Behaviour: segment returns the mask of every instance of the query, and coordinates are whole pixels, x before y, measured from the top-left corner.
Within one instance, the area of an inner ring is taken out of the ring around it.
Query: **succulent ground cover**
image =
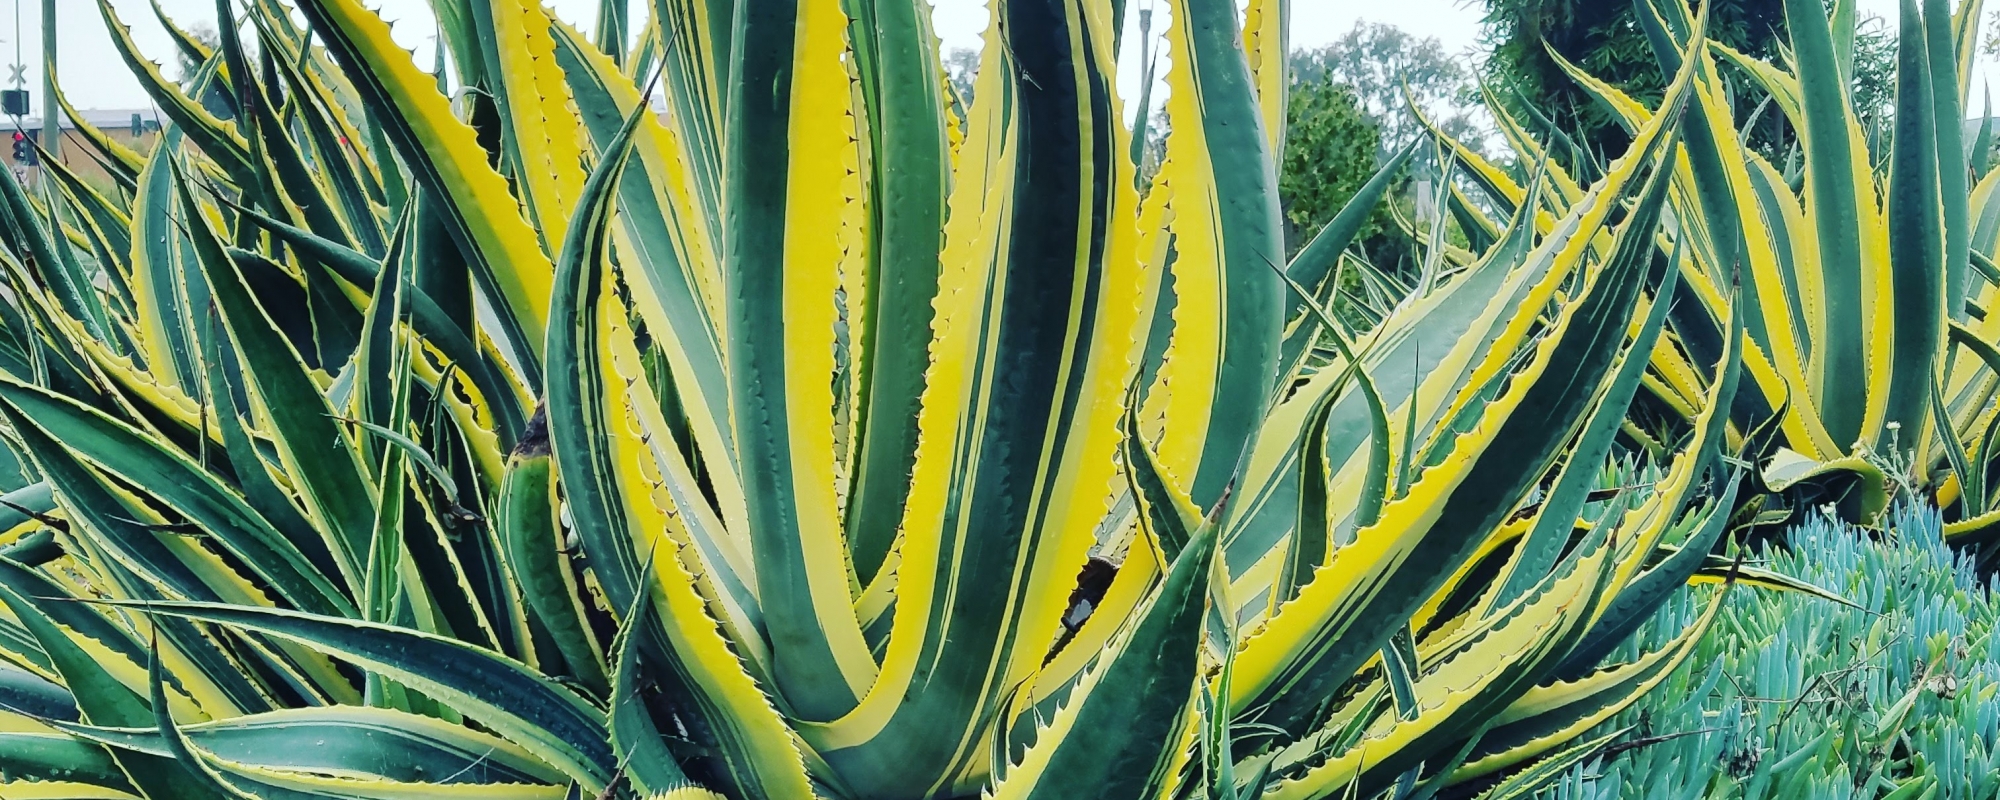
[[[2000,794],[2000,639],[1994,635],[2000,614],[1995,582],[1945,543],[1936,511],[1899,505],[1882,531],[1866,531],[1821,515],[1808,518],[1790,532],[1791,549],[1768,552],[1767,569],[1838,592],[1855,606],[1795,593],[1735,592],[1685,667],[1599,731],[1631,730],[1618,752],[1599,762],[1579,766],[1539,796],[1564,800],[1595,798],[1800,798],[1896,797],[1971,798]],[[1690,589],[1643,629],[1637,641],[1657,641],[1701,608],[1700,589]]]

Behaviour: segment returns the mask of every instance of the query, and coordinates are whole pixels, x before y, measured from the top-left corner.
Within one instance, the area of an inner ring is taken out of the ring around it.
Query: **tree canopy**
[[[1474,76],[1463,60],[1446,51],[1436,38],[1418,37],[1391,25],[1363,21],[1328,45],[1293,52],[1290,63],[1294,81],[1300,86],[1326,81],[1349,88],[1359,109],[1373,121],[1379,130],[1378,157],[1398,149],[1423,133],[1421,125],[1408,109],[1411,99],[1442,129],[1460,139],[1477,144],[1484,126]]]
[[[1383,136],[1374,119],[1364,112],[1353,89],[1323,76],[1316,79],[1295,79],[1288,97],[1285,147],[1279,167],[1279,191],[1284,212],[1288,252],[1296,252],[1374,174],[1378,145]],[[1369,221],[1357,239],[1364,242],[1384,229],[1384,215],[1379,211]]]

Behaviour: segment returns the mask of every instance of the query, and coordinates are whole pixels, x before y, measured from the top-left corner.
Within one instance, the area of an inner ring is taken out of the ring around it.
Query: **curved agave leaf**
[[[1861,608],[1859,604],[1833,591],[1805,581],[1762,568],[1739,564],[1733,559],[1710,553],[1699,569],[1688,578],[1688,585],[1721,583],[1732,578],[1737,584],[1775,591],[1800,593],[1852,608]],[[1663,547],[1662,551],[1671,556],[1674,552]]]
[[[1025,0],[997,8],[1003,22],[989,30],[967,141],[958,153],[947,239],[931,370],[926,381],[915,474],[898,557],[892,622],[878,677],[859,706],[830,723],[801,725],[801,732],[856,795],[926,797],[978,784],[989,769],[984,728],[1018,686],[1041,668],[1112,488],[1120,404],[1133,374],[1141,312],[1129,299],[1142,289],[1132,229],[1118,221],[1138,210],[1120,131],[1101,131],[1092,121],[1118,117],[1111,91],[1108,19],[1101,8]],[[983,593],[996,584],[1022,587],[1001,603]],[[998,39],[1001,27],[1012,32],[1005,48]]]
[[[129,779],[110,755],[102,748],[67,735],[39,733],[0,733],[0,767],[5,769],[10,781],[35,783],[60,781],[128,794],[134,791]],[[12,789],[8,784],[0,783],[0,792]]]
[[[356,779],[374,779],[404,783],[479,784],[559,784],[567,780],[563,774],[508,740],[430,717],[392,710],[349,706],[281,710],[180,726],[182,737],[212,758],[249,768],[318,773]],[[74,739],[132,752],[166,756],[168,750],[158,729],[72,725],[63,727]],[[313,747],[298,747],[299,741],[313,741]]]
[[[167,32],[170,39],[181,57],[194,64],[205,64],[214,54],[214,47],[184,29],[169,16],[157,0],[148,0],[156,18]]]
[[[476,0],[463,5],[470,23],[468,33],[478,38],[490,95],[500,118],[501,157],[543,250],[553,256],[561,246],[586,177],[581,160],[583,153],[562,72],[555,57],[549,19],[539,3],[522,0]]]
[[[641,602],[659,603],[659,629],[632,634],[664,638],[658,674],[683,687],[713,737],[721,780],[747,796],[812,796],[802,759],[775,708],[731,649],[696,588],[696,577],[685,564],[702,564],[682,537],[665,534],[669,508],[688,509],[648,477],[646,466],[663,473],[647,438],[627,416],[646,408],[608,387],[638,360],[625,313],[607,287],[606,249],[611,206],[631,140],[644,111],[633,114],[583,189],[586,200],[563,248],[553,307],[560,312],[550,330],[548,351],[576,368],[551,376],[547,409],[550,438],[574,530],[595,565],[593,572],[609,600],[628,610]],[[654,563],[655,580],[646,581],[641,558]]]
[[[1602,331],[1618,331],[1617,342],[1629,325],[1637,289],[1651,259],[1652,234],[1668,181],[1657,173],[1618,239],[1618,256],[1585,278],[1586,284],[1506,391],[1483,409],[1481,423],[1459,437],[1444,461],[1424,472],[1405,496],[1387,505],[1380,523],[1362,531],[1305,588],[1296,602],[1283,608],[1244,643],[1231,699],[1234,709],[1266,708],[1267,719],[1282,727],[1302,726],[1310,709],[1304,700],[1345,681],[1385,642],[1390,631],[1380,621],[1406,619],[1479,543],[1471,533],[1492,530],[1552,461],[1568,434],[1568,424],[1551,427],[1592,407],[1593,398],[1570,390],[1576,384],[1596,386],[1610,367],[1616,348],[1606,348]],[[1643,150],[1632,162],[1647,160]]]
[[[71,597],[51,581],[10,562],[0,561],[0,600],[27,629],[52,662],[64,685],[71,688],[83,718],[100,724],[135,725],[151,722],[153,715],[146,699],[110,670],[117,665],[129,673],[136,669],[136,661],[124,660],[125,653],[111,661],[103,661],[91,650],[122,644],[127,651],[136,645],[125,631],[118,630],[95,609],[76,603],[54,603],[69,609],[52,609],[61,621],[31,602],[30,597]],[[202,798],[202,793],[184,785],[188,779],[183,768],[171,759],[138,755],[113,755],[118,767],[150,798]],[[95,648],[86,648],[85,642],[94,643]],[[74,636],[64,630],[79,630]]]
[[[1977,16],[1979,2],[1960,2],[1959,17],[1954,16],[1945,1],[1925,0],[1921,17],[1927,62],[1924,72],[1929,79],[1933,141],[1918,144],[1908,156],[1911,163],[1905,171],[1920,169],[1926,156],[1936,165],[1935,196],[1940,200],[1942,247],[1932,273],[1939,280],[1944,319],[1964,321],[1970,263],[1971,232],[1969,170],[1961,121],[1970,84],[1970,62],[1962,29],[1967,11]],[[1929,209],[1911,209],[1913,213],[1929,216]],[[1912,312],[1923,308],[1911,302]],[[1932,341],[1933,349],[1942,342]],[[1914,366],[1919,362],[1904,361]]]
[[[1138,404],[1128,401],[1124,425],[1124,439],[1121,452],[1140,527],[1151,535],[1143,541],[1159,549],[1160,564],[1176,564],[1180,554],[1203,528],[1204,516],[1185,493],[1174,484],[1141,435]]]
[[[249,567],[281,597],[296,607],[333,615],[351,611],[352,603],[306,557],[238,496],[208,474],[185,455],[118,421],[40,388],[0,380],[0,401],[4,401],[13,425],[33,424],[96,467],[144,490],[166,507],[197,525]]]
[[[648,114],[640,114],[625,175],[619,186],[617,222],[624,236],[615,240],[620,251],[634,254],[622,262],[631,303],[652,342],[652,353],[665,364],[665,375],[648,378],[679,407],[687,432],[684,459],[701,468],[730,543],[728,549],[747,555],[747,510],[734,462],[735,445],[731,436],[719,289],[720,277],[707,227],[688,222],[704,218],[694,199],[687,168],[681,161],[677,134]],[[596,146],[603,152],[642,105],[640,91],[569,27],[554,23],[557,58],[564,66],[580,112]],[[745,582],[755,585],[746,560],[739,554],[734,570]]]
[[[129,69],[165,114],[211,158],[224,165],[224,171],[233,176],[251,176],[259,174],[253,170],[248,153],[248,144],[233,122],[220,119],[196,99],[190,97],[164,78],[157,64],[143,56],[132,38],[130,28],[123,23],[108,0],[98,0],[98,7],[107,31]],[[210,85],[205,79],[198,78],[191,84],[198,95],[205,92]],[[206,70],[220,69],[221,62],[204,58],[194,63],[207,65]]]
[[[194,796],[230,798],[234,800],[253,800],[254,796],[247,793],[214,771],[202,754],[196,752],[181,733],[168,700],[163,675],[162,663],[156,644],[148,665],[147,678],[151,708],[161,739],[165,744],[167,755],[186,777],[184,783],[177,787],[181,793]]]
[[[1856,519],[1874,519],[1887,508],[1889,503],[1888,482],[1880,468],[1863,457],[1851,456],[1820,463],[1788,449],[1779,449],[1766,463],[1762,471],[1762,479],[1768,488],[1780,492],[1823,481],[1835,487],[1832,497],[1839,498],[1844,514],[1854,514]],[[1848,485],[1852,486],[1851,490],[1841,490]]]
[[[876,665],[850,607],[835,476],[834,399],[835,274],[828,267],[841,259],[841,226],[849,207],[846,164],[855,157],[846,74],[842,68],[844,16],[834,0],[813,0],[794,7],[747,5],[740,8],[724,145],[722,263],[726,266],[729,395],[739,474],[743,480],[757,585],[797,587],[803,591],[769,591],[759,598],[772,648],[774,693],[804,720],[828,720],[852,710],[877,676]]]
[[[1428,669],[1414,681],[1414,715],[1385,717],[1367,729],[1360,741],[1326,754],[1331,756],[1283,778],[1264,796],[1282,799],[1320,797],[1356,781],[1365,790],[1379,790],[1465,736],[1473,721],[1481,722],[1524,692],[1543,663],[1571,646],[1586,627],[1593,608],[1601,601],[1614,560],[1608,536],[1599,533],[1579,548],[1531,594],[1495,614],[1493,624],[1439,664]],[[1288,770],[1282,764],[1274,773]]]
[[[1248,4],[1244,14],[1242,38],[1263,131],[1266,137],[1268,150],[1274,160],[1283,149],[1286,121],[1286,101],[1290,52],[1287,20],[1290,15],[1290,0],[1256,0]],[[1115,30],[1123,30],[1122,22]]]
[[[1186,482],[1197,507],[1214,506],[1254,441],[1257,426],[1271,400],[1281,342],[1277,332],[1287,303],[1271,269],[1283,262],[1273,149],[1237,31],[1234,6],[1210,0],[1182,0],[1172,5],[1167,41],[1172,51],[1167,112],[1176,122],[1168,136],[1165,161],[1156,180],[1166,194],[1174,245],[1172,262],[1174,338],[1167,346],[1151,400],[1165,420],[1159,456],[1169,473]]]
[[[1200,530],[1175,559],[1160,589],[1140,611],[1128,633],[1121,637],[1070,694],[1070,699],[1036,735],[1036,741],[989,792],[996,800],[1076,798],[1156,798],[1174,791],[1197,717],[1194,698],[1201,654],[1208,579],[1213,573],[1216,539],[1213,525]]]
[[[105,167],[107,173],[123,188],[128,192],[133,190],[138,176],[148,162],[148,157],[140,154],[128,146],[118,141],[87,121],[71,104],[60,88],[60,81],[53,79],[46,84],[54,90],[53,96],[66,118],[72,122],[79,136],[97,152],[97,162]],[[41,163],[61,163],[55,160],[48,160]]]
[[[889,550],[907,498],[915,459],[921,396],[929,360],[934,298],[937,292],[951,161],[946,137],[943,69],[938,62],[926,5],[915,0],[869,0],[849,5],[850,33],[863,103],[861,124],[866,136],[865,187],[868,208],[866,262],[855,272],[862,291],[848,305],[854,340],[850,350],[855,381],[853,462],[844,524],[858,582],[869,584]]]
[[[1480,795],[1478,800],[1522,800],[1536,796],[1547,786],[1558,780],[1577,766],[1587,761],[1606,749],[1612,742],[1630,732],[1629,727],[1597,738],[1575,744],[1558,753],[1545,758],[1530,767],[1509,776]]]
[[[643,596],[637,599],[622,623],[619,637],[612,644],[617,658],[609,714],[612,743],[635,786],[643,791],[665,791],[692,785],[667,746],[639,688],[641,664],[639,643],[653,628],[651,599]]]
[[[354,0],[306,0],[298,6],[376,115],[376,120],[435,207],[496,312],[502,336],[524,380],[532,389],[541,386],[541,357],[554,267],[507,189],[504,179],[488,165],[472,128],[454,117],[431,76],[420,72],[408,56],[390,37],[387,24]]]
[[[211,294],[246,377],[254,405],[273,430],[280,460],[294,483],[308,515],[323,534],[350,595],[359,596],[377,499],[364,474],[349,434],[335,423],[335,415],[307,372],[298,353],[283,338],[266,309],[262,308],[223,247],[184,181],[177,177],[182,205],[196,221],[187,227]]]
[[[171,602],[137,605],[148,612],[231,626],[298,642],[385,675],[448,703],[588,787],[602,788],[616,769],[599,711],[568,690],[558,686],[518,662],[446,638],[387,625],[280,610],[216,604]]]
[[[179,199],[170,166],[181,151],[184,134],[176,125],[165,130],[138,178],[133,210],[131,265],[137,315],[136,325],[139,350],[155,380],[165,386],[190,387],[201,386],[189,321],[204,316],[188,310],[207,306],[207,287],[199,268],[177,269],[186,240],[168,234],[177,233],[175,205]]]
[[[600,695],[607,693],[609,671],[595,633],[587,623],[574,577],[563,557],[550,447],[545,422],[539,416],[531,420],[526,434],[510,456],[498,501],[497,523],[509,569],[536,621],[548,631],[558,653],[540,656],[542,669],[549,670],[557,657],[584,687]]]
[[[1908,431],[1915,444],[1929,417],[1929,396],[1943,339],[1943,322],[1947,317],[1946,294],[1964,281],[1964,266],[1950,266],[1946,250],[1958,246],[1946,238],[1964,239],[1962,224],[1948,234],[1942,216],[1946,202],[1940,203],[1941,175],[1940,152],[1959,157],[1956,85],[1935,98],[1922,18],[1912,0],[1902,2],[1897,89],[1898,104],[1890,158],[1890,183],[1886,201],[1889,229],[1897,234],[1889,237],[1890,296],[1894,304],[1890,376],[1884,390],[1886,425]],[[1952,129],[1949,151],[1938,131],[1941,127]],[[1952,168],[1958,186],[1962,189],[1964,169]],[[1948,52],[1936,54],[1949,65],[1952,55]],[[1950,113],[1945,120],[1936,119],[1936,112]],[[1938,26],[1947,21],[1932,15]]]
[[[1983,370],[1959,368],[1949,327],[1977,295],[1975,245],[1991,232],[1991,209],[1977,186],[1969,185],[1961,130],[1955,122],[1965,104],[1963,21],[1942,3],[1904,4],[1899,33],[1897,128],[1884,153],[1870,154],[1841,70],[1852,23],[1826,22],[1823,9],[1803,3],[1786,3],[1793,64],[1775,67],[1718,45],[1711,49],[1747,74],[1802,133],[1804,192],[1795,192],[1781,172],[1727,133],[1734,125],[1719,75],[1703,76],[1705,126],[1715,132],[1716,153],[1696,153],[1689,185],[1704,197],[1703,214],[1690,204],[1681,216],[1699,222],[1692,231],[1697,239],[1727,237],[1733,227],[1743,231],[1750,279],[1744,283],[1752,341],[1744,361],[1766,408],[1788,407],[1783,444],[1813,463],[1848,463],[1869,484],[1866,465],[1842,460],[1866,450],[1902,450],[1927,467],[1947,459],[1942,437],[1927,432],[1929,382],[1941,378],[1955,427],[1966,425],[1993,386]],[[1664,3],[1641,15],[1663,56],[1686,13],[1679,3]],[[1716,322],[1731,302],[1714,276],[1692,276],[1694,292]],[[1748,395],[1738,406],[1739,427],[1759,415],[1757,398]],[[1847,509],[1872,520],[1875,504],[1864,501]],[[1786,456],[1778,467],[1797,473],[1796,458]],[[1710,272],[1726,276],[1728,263],[1716,262]],[[1877,159],[1886,162],[1886,177],[1875,174]]]

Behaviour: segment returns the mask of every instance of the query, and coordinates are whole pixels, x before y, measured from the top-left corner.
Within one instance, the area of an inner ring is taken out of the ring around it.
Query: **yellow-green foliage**
[[[1731,445],[1749,442],[1767,488],[1790,494],[1792,505],[1838,504],[1847,517],[1872,524],[1899,488],[1921,492],[1948,510],[1946,536],[1959,544],[1983,541],[1999,528],[1995,390],[2000,387],[2000,318],[1990,314],[2000,276],[1991,259],[2000,238],[1999,174],[1989,161],[1991,126],[1969,136],[1962,126],[1982,2],[1906,1],[1900,19],[1894,123],[1864,131],[1852,90],[1854,4],[1840,2],[1829,19],[1820,3],[1786,0],[1791,59],[1785,64],[1760,61],[1718,44],[1687,49],[1691,12],[1678,0],[1643,5],[1637,19],[1666,65],[1691,55],[1696,76],[1681,124],[1685,145],[1675,169],[1672,205],[1687,247],[1678,265],[1685,284],[1668,344],[1655,350],[1648,402],[1669,418],[1692,419],[1704,386],[1700,366],[1719,359],[1730,314],[1746,315],[1745,388],[1731,412]],[[1735,118],[1728,85],[1760,94],[1796,134],[1798,151],[1789,158],[1766,158],[1740,130],[1756,121]],[[1565,62],[1569,74],[1629,126],[1646,125],[1658,112]],[[1518,179],[1460,149],[1491,196],[1510,209],[1523,194]],[[1550,154],[1495,104],[1503,134],[1524,164],[1544,163]],[[1541,194],[1542,207],[1556,216],[1585,196],[1563,169],[1552,165],[1548,172],[1556,191]],[[1635,425],[1634,437],[1671,441],[1686,424]]]
[[[1286,264],[1273,161],[1283,109],[1283,3],[1182,0],[1166,4],[1170,130],[1160,173],[1141,196],[1114,79],[1121,3],[997,1],[972,104],[949,96],[921,0],[655,2],[633,49],[586,39],[531,0],[438,0],[449,75],[421,71],[359,0],[217,2],[218,13],[248,16],[256,58],[226,23],[219,48],[181,42],[200,72],[176,86],[140,57],[107,3],[106,25],[171,122],[152,154],[100,153],[129,189],[109,196],[63,176],[33,194],[0,176],[8,302],[0,305],[0,420],[31,474],[0,560],[0,791],[9,796],[541,798],[611,794],[753,798],[1329,797],[1492,776],[1553,752],[1648,691],[1686,656],[1712,615],[1630,662],[1597,668],[1673,588],[1706,575],[1736,491],[1723,412],[1736,393],[1740,321],[1723,320],[1719,356],[1690,378],[1691,435],[1657,453],[1658,481],[1606,490],[1598,480],[1665,328],[1680,275],[1658,256],[1694,248],[1661,227],[1707,71],[1685,67],[1628,152],[1585,191],[1551,172],[1520,191],[1562,206],[1495,224],[1495,249],[1426,282],[1362,330],[1331,322],[1312,296],[1340,283],[1335,261],[1387,177]],[[1116,572],[1090,592],[1076,578],[1095,555]],[[628,29],[612,2],[600,28]],[[1685,51],[1707,53],[1694,20]]]

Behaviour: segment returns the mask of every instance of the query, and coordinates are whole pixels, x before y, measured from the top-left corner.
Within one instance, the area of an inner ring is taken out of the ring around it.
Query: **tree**
[[[1897,50],[1896,32],[1894,26],[1880,16],[1869,14],[1857,20],[1855,29],[1854,70],[1850,88],[1853,94],[1856,109],[1865,130],[1882,127],[1892,115],[1895,92],[1895,69]]]
[[[973,49],[960,47],[951,50],[943,56],[943,63],[947,76],[963,103],[969,107],[973,100],[975,80],[979,66],[979,52]]]
[[[1315,79],[1294,78],[1288,97],[1285,146],[1279,166],[1279,192],[1285,218],[1287,252],[1295,255],[1376,171],[1377,155],[1382,137],[1380,125],[1364,111],[1355,91],[1323,75]],[[1393,224],[1379,208],[1356,238],[1365,250]]]
[[[197,21],[186,28],[186,32],[191,39],[213,50],[220,47],[220,36],[215,27],[206,21]],[[179,80],[184,83],[191,82],[199,71],[202,65],[189,57],[188,52],[177,50],[177,63],[179,71]]]
[[[1285,218],[1287,250],[1296,254],[1394,152],[1428,134],[1409,107],[1413,101],[1440,129],[1479,150],[1490,129],[1470,71],[1434,38],[1419,38],[1391,25],[1361,22],[1330,45],[1293,52],[1285,145],[1280,164],[1279,191]],[[1377,265],[1395,271],[1415,256],[1411,240],[1397,232],[1390,204],[1408,205],[1405,187],[1399,186],[1372,213],[1355,239],[1355,247]]]
[[[1423,134],[1422,126],[1410,112],[1405,87],[1418,106],[1446,132],[1476,147],[1484,137],[1485,123],[1471,72],[1434,38],[1418,38],[1394,26],[1363,21],[1328,46],[1294,52],[1289,62],[1297,86],[1308,86],[1323,80],[1347,87],[1361,111],[1371,119],[1379,131],[1377,157],[1385,156]]]

